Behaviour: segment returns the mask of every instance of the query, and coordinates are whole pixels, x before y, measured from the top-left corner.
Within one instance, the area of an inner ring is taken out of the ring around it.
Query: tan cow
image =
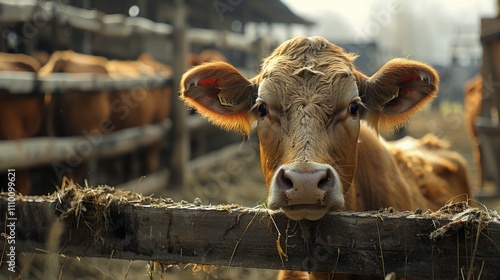
[[[480,149],[478,141],[478,133],[475,127],[475,123],[476,117],[480,116],[481,110],[482,97],[483,85],[483,80],[481,75],[477,75],[477,76],[467,82],[464,87],[464,123],[470,140],[474,158],[475,163],[478,169],[477,175],[478,177],[478,181],[477,183],[480,188],[483,184],[483,177],[481,157]]]
[[[0,140],[11,140],[31,137],[37,135],[41,129],[45,111],[44,108],[44,95],[9,94],[7,90],[0,90]],[[22,54],[18,54],[0,53],[0,71],[37,72],[41,65],[32,57]],[[23,194],[31,194],[31,185],[28,173],[22,170],[16,170],[16,183],[17,191]]]
[[[111,116],[111,120],[115,131],[127,128],[163,122],[169,115],[172,87],[169,85],[159,88],[149,88],[148,84],[129,90],[114,91],[110,94]],[[143,54],[135,61],[124,61],[112,60],[107,62],[105,66],[110,76],[117,79],[136,78],[146,75],[152,76],[158,74],[162,74],[166,76],[172,76],[173,72],[171,68],[158,62],[149,55]],[[157,169],[159,162],[162,143],[157,143],[147,148],[145,162],[140,164],[141,168],[140,172],[143,176]]]
[[[420,139],[416,139],[409,136],[394,142],[385,143],[394,158],[401,171],[402,175],[417,184],[421,192],[429,201],[433,205],[430,209],[438,209],[447,203],[450,199],[459,200],[467,199],[470,192],[469,180],[466,160],[458,153],[445,149],[449,147],[449,143],[438,138],[431,134],[429,134]],[[454,197],[457,195],[465,195],[462,197]]]
[[[199,55],[192,53],[189,55],[188,60],[190,67],[198,66],[199,65],[204,63],[209,62],[221,61],[226,62],[228,61],[225,55],[218,51],[213,49],[207,49],[202,51]]]
[[[248,135],[253,127],[257,129],[260,145],[261,164],[268,189],[267,206],[271,209],[281,209],[292,220],[318,220],[331,211],[353,210],[360,211],[392,207],[398,210],[437,209],[444,200],[439,191],[434,198],[432,190],[405,176],[390,148],[375,132],[380,127],[395,128],[403,124],[436,96],[439,80],[436,70],[422,63],[406,59],[394,59],[388,62],[372,76],[368,77],[356,70],[353,64],[356,56],[345,52],[339,47],[320,37],[297,37],[284,42],[263,62],[260,73],[250,80],[229,64],[220,62],[208,63],[194,68],[185,73],[181,82],[181,95],[187,104],[196,108],[200,114],[221,127]],[[279,275],[283,279],[329,279],[327,274],[283,271]],[[469,192],[468,182],[461,182],[464,188],[442,184],[450,198]],[[427,149],[422,149],[421,153],[428,154]]]
[[[89,138],[99,138],[104,134],[109,133],[110,125],[110,115],[111,111],[109,103],[109,91],[103,91],[88,93],[75,90],[71,90],[61,94],[53,93],[49,111],[48,130],[48,134],[52,136],[76,136],[85,135]],[[97,76],[107,76],[107,70],[105,66],[107,62],[107,58],[95,56],[80,54],[70,51],[57,51],[50,56],[49,61],[38,71],[41,77],[56,73],[87,74],[93,74]],[[58,177],[65,175],[81,184],[87,176],[86,164],[78,154],[79,152],[86,153],[90,151],[73,151],[68,153],[67,160],[56,167],[54,167]]]

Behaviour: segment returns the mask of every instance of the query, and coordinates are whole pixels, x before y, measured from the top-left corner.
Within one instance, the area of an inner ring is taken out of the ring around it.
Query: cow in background
[[[89,92],[83,92],[76,90],[71,90],[60,94],[53,92],[50,94],[51,99],[49,103],[49,114],[47,123],[47,134],[50,136],[62,137],[69,136],[80,136],[84,135],[90,138],[98,138],[110,132],[110,117],[111,111],[109,103],[109,91]],[[107,76],[108,72],[105,66],[108,60],[103,57],[89,55],[79,54],[72,51],[57,51],[52,54],[47,62],[39,71],[39,76],[42,77],[55,73],[86,74],[92,74],[98,76]],[[66,162],[58,163],[54,163],[53,166],[59,181],[64,176],[74,180],[76,183],[83,184],[83,180],[88,176],[87,163],[82,160],[79,154],[80,152],[84,153],[89,151],[71,151],[72,154],[68,154]]]
[[[134,127],[159,123],[165,120],[170,115],[170,102],[172,91],[172,86],[168,85],[158,88],[151,88],[146,84],[130,90],[111,91],[110,96],[111,116],[110,116],[114,131]],[[126,61],[110,60],[105,65],[110,77],[119,79],[134,78],[138,78],[146,75],[153,76],[159,74],[172,77],[173,73],[171,68],[157,61],[151,56],[147,54],[143,54],[136,61]],[[145,175],[158,169],[161,150],[163,143],[156,143],[133,153],[133,155],[145,155],[138,161],[129,159],[124,161],[125,167],[125,174],[132,174],[134,162],[139,163],[139,175]]]
[[[466,83],[464,87],[464,123],[468,134],[472,149],[475,163],[478,169],[477,173],[478,179],[478,186],[482,186],[483,182],[483,166],[482,166],[480,149],[478,139],[478,133],[475,127],[475,123],[476,117],[480,116],[481,110],[482,97],[483,85],[483,79],[481,75],[477,75]]]
[[[6,89],[0,89],[0,140],[14,140],[32,137],[40,133],[45,115],[44,96],[39,94],[10,94]],[[39,70],[40,66],[39,62],[35,59],[29,56],[22,54],[18,54],[0,53],[0,71],[11,71],[35,73]],[[25,195],[31,193],[31,184],[28,171],[16,169],[16,188],[18,192]],[[6,180],[2,179],[3,186],[6,186]]]
[[[388,62],[372,76],[368,77],[356,69],[353,63],[356,56],[320,37],[297,37],[284,42],[263,62],[260,73],[252,79],[246,79],[234,66],[221,62],[207,63],[194,68],[185,73],[181,82],[181,94],[186,103],[212,122],[228,130],[240,132],[249,137],[252,128],[256,128],[259,139],[261,163],[268,192],[267,206],[271,209],[281,209],[292,220],[319,220],[332,211],[352,210],[357,211],[375,210],[385,207],[393,207],[398,210],[432,209],[436,211],[444,199],[441,191],[436,192],[427,184],[422,185],[412,177],[406,177],[404,172],[398,165],[389,145],[380,139],[377,130],[381,127],[394,129],[402,125],[413,115],[436,97],[440,77],[434,69],[422,63],[405,59],[395,59]],[[470,192],[469,184],[466,180],[459,186],[444,183],[440,187],[452,187],[446,192],[450,199],[466,200]],[[328,274],[288,271],[281,271],[279,279],[332,279]],[[439,157],[438,151],[445,149],[437,147],[433,150],[420,149],[424,161],[431,155]],[[446,172],[460,172],[460,167]],[[346,275],[333,275],[345,279]]]
[[[387,147],[394,158],[404,177],[416,183],[424,196],[431,204],[431,209],[438,209],[457,196],[465,195],[459,199],[467,199],[470,194],[470,181],[467,168],[467,163],[463,157],[456,152],[447,149],[451,145],[446,141],[442,140],[431,134],[427,134],[419,140],[412,137],[408,136],[396,141],[386,143]]]
[[[212,62],[221,61],[226,62],[228,61],[225,55],[218,51],[214,49],[206,49],[201,52],[201,53],[197,55],[198,54],[191,53],[188,58],[188,62],[190,67],[194,67],[207,62]]]

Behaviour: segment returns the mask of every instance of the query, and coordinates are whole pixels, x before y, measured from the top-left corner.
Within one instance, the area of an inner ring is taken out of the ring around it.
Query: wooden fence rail
[[[171,122],[167,119],[163,123],[152,125],[148,125],[126,129],[106,135],[92,135],[73,137],[41,137],[18,140],[0,141],[0,170],[5,170],[9,168],[28,168],[67,160],[71,156],[77,157],[82,160],[86,160],[109,157],[118,155],[135,150],[141,147],[147,146],[164,139],[171,126]]]
[[[418,214],[411,212],[398,212],[388,211],[353,213],[332,213],[318,222],[298,222],[289,220],[280,212],[274,212],[261,208],[246,208],[234,205],[204,206],[199,203],[176,203],[168,199],[156,199],[110,188],[78,189],[68,185],[54,197],[16,197],[3,194],[0,198],[0,216],[4,223],[11,222],[15,224],[15,251],[20,252],[55,252],[69,256],[92,257],[156,261],[169,264],[190,263],[259,268],[381,275],[393,272],[398,276],[413,279],[467,279],[468,274],[473,279],[500,279],[500,225],[498,213],[468,207],[465,203],[451,205],[439,212]],[[55,221],[64,228],[60,236],[47,236]],[[60,245],[56,248],[46,248],[46,241],[58,239]],[[7,231],[7,238],[0,241],[0,246],[4,246],[9,235]]]
[[[0,141],[0,170],[5,170],[9,168],[29,168],[66,160],[68,155],[72,153],[78,153],[82,156],[82,160],[88,160],[114,156],[129,152],[162,140],[169,142],[166,136],[171,128],[171,120],[167,119],[160,123],[130,128],[105,135],[65,137],[40,137],[12,140],[6,140]],[[211,127],[207,121],[197,116],[192,116],[187,119],[187,126],[190,131],[195,131]]]
[[[49,92],[54,93],[64,93],[70,90],[75,90],[92,93],[104,90],[123,90],[132,89],[136,87],[141,87],[149,89],[164,87],[173,83],[173,77],[159,74],[152,76],[145,75],[141,77],[133,78],[128,77],[121,79],[113,78],[105,75],[87,74],[54,73],[43,77],[38,76],[34,73],[10,71],[2,71],[0,74],[0,88],[8,91],[12,94],[32,94]]]
[[[174,29],[172,25],[161,23],[157,23],[145,18],[137,17],[129,17],[119,14],[108,14],[98,11],[85,9],[50,1],[45,2],[41,2],[34,0],[0,0],[0,23],[12,23],[26,21],[47,21],[57,19],[59,24],[72,26],[72,27],[104,36],[117,37],[128,37],[135,34],[146,35],[152,35],[164,37],[173,35]],[[223,48],[230,48],[250,52],[253,50],[252,43],[253,38],[233,32],[228,32],[208,29],[192,28],[187,30],[188,42],[211,45],[216,45]]]
[[[50,20],[57,19],[59,24],[68,25],[72,27],[106,36],[119,37],[128,37],[134,34],[164,36],[171,35],[174,28],[170,25],[162,23],[156,23],[148,19],[139,17],[128,17],[120,14],[108,15],[96,10],[88,10],[59,3],[55,1],[21,0],[0,0],[0,22],[5,23],[11,23],[27,21],[34,21],[36,25],[41,21],[46,22]]]

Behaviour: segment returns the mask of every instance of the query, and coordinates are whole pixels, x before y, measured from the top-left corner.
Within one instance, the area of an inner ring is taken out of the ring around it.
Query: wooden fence
[[[475,125],[478,135],[478,139],[481,156],[483,185],[488,181],[492,182],[495,186],[494,191],[488,196],[497,198],[500,197],[500,121],[499,117],[500,107],[500,42],[499,38],[500,32],[500,17],[494,18],[483,18],[481,22],[481,40],[483,47],[483,59],[481,73],[483,79],[480,114],[476,119]]]
[[[282,212],[273,212],[261,207],[246,208],[235,205],[223,205],[205,206],[199,200],[193,203],[175,202],[170,199],[156,199],[135,193],[109,188],[80,189],[73,186],[67,186],[56,195],[49,197],[14,197],[5,193],[0,196],[0,215],[15,224],[15,252],[41,252],[63,256],[90,257],[154,261],[166,264],[196,263],[221,266],[349,273],[380,276],[393,272],[399,277],[414,279],[500,279],[500,216],[495,212],[469,207],[465,202],[449,205],[436,213],[397,212],[387,209],[380,211],[356,213],[331,213],[318,222],[288,220]],[[59,236],[50,236],[51,229],[55,226],[62,227]],[[0,240],[0,246],[4,246],[8,238]],[[57,246],[49,249],[48,243],[54,244],[55,239]]]
[[[173,87],[173,93],[178,92],[178,85],[182,74],[187,67],[187,59],[191,44],[207,44],[249,52],[265,53],[262,46],[271,47],[269,42],[256,47],[249,38],[241,34],[212,30],[187,28],[186,19],[186,6],[182,0],[176,0],[173,9],[176,9],[174,24],[157,23],[148,19],[115,14],[109,15],[99,11],[79,8],[53,1],[22,0],[18,1],[0,0],[0,23],[8,25],[14,23],[35,21],[52,22],[61,26],[70,26],[87,34],[97,35],[102,37],[125,38],[135,35],[159,37],[172,41],[175,57],[173,61],[174,77],[169,77],[161,75],[149,76],[133,79],[129,78],[120,80],[88,74],[76,74],[54,73],[46,77],[39,77],[34,73],[0,72],[0,89],[6,89],[12,94],[29,94],[47,92],[62,94],[68,90],[95,92],[103,90],[125,90],[140,86],[150,88],[162,87],[168,84]],[[147,128],[130,129],[125,132],[118,132],[112,136],[106,136],[105,142],[100,142],[88,159],[93,159],[111,154],[125,153],[152,143],[164,140],[169,142],[170,155],[168,161],[170,173],[176,175],[170,177],[171,186],[185,186],[187,165],[189,158],[189,132],[206,125],[188,117],[184,106],[174,93],[170,99],[172,111],[169,125],[161,124]],[[46,138],[6,141],[0,142],[0,151],[7,151],[2,158],[0,166],[22,168],[42,165],[64,157],[64,150],[89,139],[72,137],[70,138]],[[92,41],[89,36],[83,36],[81,44],[85,46],[82,50],[91,51]],[[145,132],[143,141],[138,135]],[[119,147],[111,143],[123,143]],[[22,147],[14,151],[12,147]],[[38,26],[41,22],[32,22]],[[164,170],[158,174],[165,174]]]

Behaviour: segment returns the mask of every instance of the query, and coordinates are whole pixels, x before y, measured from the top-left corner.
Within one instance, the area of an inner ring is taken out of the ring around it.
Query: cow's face
[[[344,206],[344,195],[353,181],[357,163],[357,147],[361,119],[365,119],[372,126],[384,125],[390,127],[398,126],[420,107],[435,96],[438,80],[435,71],[423,64],[407,60],[394,60],[388,63],[372,77],[368,78],[356,70],[352,63],[354,56],[344,53],[342,49],[319,37],[300,37],[289,40],[276,49],[263,63],[261,73],[249,81],[230,65],[223,63],[211,63],[194,68],[185,74],[181,83],[183,99],[211,121],[226,128],[249,134],[252,127],[256,126],[260,144],[261,163],[269,193],[267,206],[272,209],[283,209],[288,217],[295,220],[306,219],[316,221],[332,210],[341,210]]]

